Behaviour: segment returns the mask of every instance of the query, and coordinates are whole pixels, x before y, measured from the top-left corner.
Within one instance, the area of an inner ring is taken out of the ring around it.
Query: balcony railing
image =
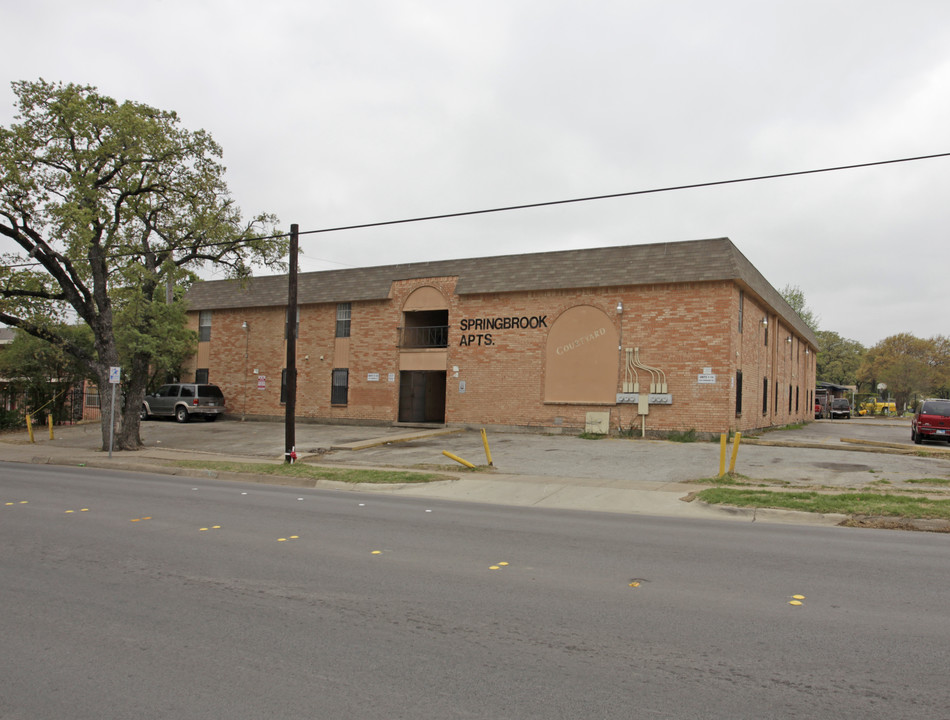
[[[404,348],[445,348],[448,344],[448,325],[443,326],[417,327],[399,327],[400,335],[399,347]]]

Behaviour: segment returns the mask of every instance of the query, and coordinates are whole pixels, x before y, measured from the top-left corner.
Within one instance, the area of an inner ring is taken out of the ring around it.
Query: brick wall
[[[768,315],[769,345],[764,345],[764,308],[750,291],[745,290],[742,333],[738,330],[739,287],[733,282],[660,284],[634,287],[456,296],[454,277],[395,282],[388,301],[353,302],[348,353],[335,339],[336,304],[301,305],[297,353],[297,417],[336,422],[389,423],[397,421],[399,401],[399,327],[403,325],[402,307],[410,294],[421,286],[435,287],[445,299],[449,320],[449,337],[446,351],[446,423],[478,426],[511,426],[570,430],[583,429],[588,411],[610,412],[611,428],[641,426],[635,405],[550,403],[544,402],[545,356],[548,331],[564,311],[582,304],[599,309],[616,332],[623,348],[638,348],[641,361],[664,371],[673,405],[651,405],[645,424],[648,431],[694,430],[713,433],[758,428],[811,418],[808,389],[814,388],[814,354],[777,316]],[[210,381],[223,388],[231,415],[281,416],[280,377],[285,364],[284,307],[214,311],[207,352]],[[489,329],[463,326],[463,320],[480,318],[527,318],[539,327]],[[332,369],[349,368],[348,404],[334,407],[330,403]],[[743,370],[742,413],[736,416],[736,370]],[[768,412],[762,414],[762,378],[769,377]],[[623,379],[623,353],[617,349],[617,392]],[[715,382],[699,382],[699,376],[715,375]],[[788,411],[789,384],[792,388],[792,412]],[[799,389],[798,410],[793,394]]]

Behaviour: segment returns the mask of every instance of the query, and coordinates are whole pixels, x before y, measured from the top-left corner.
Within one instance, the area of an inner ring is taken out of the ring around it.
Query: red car
[[[939,440],[950,441],[950,399],[931,399],[923,401],[917,410],[912,420],[912,439],[915,444],[919,444],[924,440]]]

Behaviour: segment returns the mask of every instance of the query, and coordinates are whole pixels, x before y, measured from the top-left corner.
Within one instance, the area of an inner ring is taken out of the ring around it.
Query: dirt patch
[[[881,529],[908,530],[930,532],[950,533],[950,521],[938,519],[902,518],[856,515],[842,522],[839,526]]]

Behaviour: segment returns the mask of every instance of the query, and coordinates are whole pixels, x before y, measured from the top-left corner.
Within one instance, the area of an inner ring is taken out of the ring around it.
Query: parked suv
[[[851,418],[851,407],[848,398],[834,398],[831,402],[831,406],[830,415],[832,419],[842,417],[847,418]]]
[[[221,390],[214,384],[179,383],[163,385],[156,393],[145,396],[140,415],[143,421],[152,416],[162,416],[173,417],[180,423],[188,422],[192,415],[204,417],[206,421],[212,421],[225,412],[225,399]]]
[[[915,444],[919,444],[924,440],[941,440],[950,441],[950,399],[930,399],[922,402],[918,407],[912,420],[912,439]]]

